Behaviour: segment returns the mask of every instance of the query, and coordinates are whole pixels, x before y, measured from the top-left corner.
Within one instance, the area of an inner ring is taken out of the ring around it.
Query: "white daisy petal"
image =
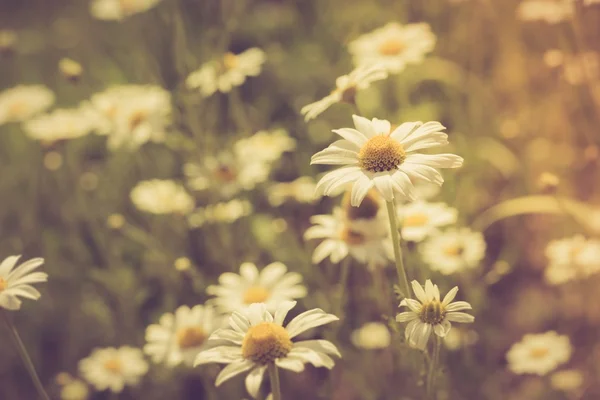
[[[265,366],[261,366],[253,369],[248,375],[245,380],[246,389],[252,398],[257,398],[260,388],[262,382],[264,377],[264,374],[267,368],[266,364]]]
[[[291,338],[292,338],[310,329],[339,320],[338,316],[326,313],[320,309],[313,309],[300,314],[293,319],[287,326],[286,328]]]
[[[474,318],[472,315],[461,312],[450,312],[446,315],[446,319],[451,322],[467,323],[471,323],[474,322]]]
[[[294,358],[287,357],[285,358],[280,358],[275,361],[276,365],[281,368],[284,369],[299,373],[303,371],[304,369],[304,364],[301,360]]]
[[[355,207],[361,206],[360,205],[370,189],[374,186],[374,183],[366,174],[362,173],[359,177],[354,183],[351,194],[351,205]]]
[[[352,117],[356,129],[362,133],[368,138],[374,137],[375,133],[371,121],[366,118],[357,115],[353,115]]]
[[[455,286],[447,293],[442,302],[442,303],[444,306],[448,306],[454,299],[459,290],[457,286]]]
[[[397,315],[396,317],[396,321],[399,322],[408,322],[418,318],[418,314],[412,311],[407,311],[409,312],[403,312]]]
[[[339,351],[335,345],[329,341],[325,340],[307,340],[294,343],[294,348],[298,348],[302,347],[311,349],[315,351],[327,354],[335,355],[338,357],[342,357]]]
[[[283,325],[284,320],[288,313],[297,303],[296,301],[285,301],[280,303],[275,312],[274,318],[273,322],[279,325]]]
[[[227,365],[217,376],[215,384],[217,387],[227,380],[236,376],[251,369],[254,365],[253,361],[247,360],[240,360]]]
[[[414,279],[411,283],[414,293],[418,300],[422,303],[426,302],[427,298],[426,293],[423,287],[415,280]]]
[[[356,146],[356,150],[360,149],[367,141],[367,137],[363,133],[358,130],[350,128],[344,128],[340,129],[334,130],[332,131],[337,134],[349,142],[350,142]]]
[[[232,346],[218,346],[199,353],[194,362],[194,367],[200,365],[211,363],[225,363],[227,364],[242,359],[242,353],[240,347]]]

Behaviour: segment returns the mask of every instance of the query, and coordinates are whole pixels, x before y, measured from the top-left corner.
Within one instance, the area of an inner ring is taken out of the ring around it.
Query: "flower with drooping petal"
[[[423,288],[415,279],[412,283],[412,287],[417,300],[407,298],[403,299],[399,306],[407,306],[411,311],[402,312],[396,316],[396,322],[408,322],[405,332],[407,342],[412,346],[421,350],[425,350],[427,343],[432,332],[438,336],[444,338],[451,328],[451,322],[468,323],[474,322],[474,316],[461,311],[472,309],[471,305],[464,301],[453,301],[458,291],[458,286],[451,289],[441,301],[438,286],[432,284],[431,280],[427,280]]]
[[[432,270],[438,271],[444,275],[448,275],[468,269],[472,269],[477,267],[485,256],[486,250],[486,243],[482,233],[473,231],[468,228],[451,228],[443,232],[432,235],[429,239],[420,245],[419,249],[422,257]]]
[[[133,347],[125,346],[119,348],[110,347],[99,349],[95,349],[90,356],[84,359],[79,362],[79,369],[82,377],[99,391],[109,390],[115,393],[121,393],[126,385],[136,385],[140,380],[148,371],[148,363],[144,358],[141,350]]]
[[[263,303],[254,303],[243,312],[234,312],[229,320],[229,327],[218,330],[211,335],[210,341],[224,341],[228,344],[215,347],[201,352],[196,358],[195,366],[212,363],[228,364],[217,377],[216,386],[242,373],[250,371],[245,380],[246,387],[251,397],[256,398],[266,370],[268,366],[274,364],[279,368],[301,373],[304,369],[304,364],[309,363],[316,367],[334,368],[334,361],[329,355],[341,356],[335,345],[325,340],[291,341],[297,336],[310,329],[339,320],[335,315],[325,313],[320,309],[313,309],[300,314],[294,318],[284,327],[283,322],[288,312],[296,305],[296,301],[282,301],[272,315]]]
[[[0,92],[0,125],[10,122],[21,122],[27,120],[50,107],[55,102],[55,96],[53,92],[44,85],[19,85],[12,88]]]
[[[301,110],[301,114],[305,115],[306,122],[315,118],[326,110],[335,103],[344,102],[352,104],[355,102],[356,91],[368,88],[373,82],[386,79],[388,75],[386,69],[381,65],[372,65],[360,66],[347,75],[340,76],[336,80],[336,88],[327,96],[316,102],[304,106]]]
[[[453,154],[421,154],[417,151],[448,144],[448,135],[440,131],[446,129],[438,122],[433,121],[425,123],[417,122],[405,122],[393,130],[389,121],[376,119],[370,120],[354,115],[353,120],[356,129],[344,128],[332,131],[344,138],[335,142],[325,149],[312,156],[311,164],[341,165],[342,167],[328,173],[317,183],[317,191],[325,195],[336,194],[340,187],[353,183],[351,194],[351,206],[359,206],[371,188],[375,188],[387,202],[396,198],[414,200],[413,182],[424,181],[435,183],[441,186],[444,181],[437,168],[456,168],[462,166],[463,158]]]
[[[397,207],[400,224],[402,229],[402,238],[408,241],[420,242],[433,233],[438,231],[440,227],[456,223],[458,211],[444,203],[430,203],[419,201]]]
[[[511,347],[507,354],[508,368],[513,372],[517,374],[525,374],[529,373],[543,376],[554,370],[559,366],[565,363],[570,359],[573,349],[568,336],[564,335],[560,335],[554,331],[549,331],[542,334],[528,334],[524,336],[522,340]]]
[[[208,304],[213,304],[220,312],[229,313],[246,309],[253,303],[264,303],[269,311],[273,312],[281,302],[305,297],[307,293],[306,288],[302,283],[302,276],[295,272],[288,272],[287,268],[282,262],[273,262],[259,271],[255,264],[246,262],[240,265],[240,275],[228,272],[222,274],[219,278],[219,285],[210,285],[207,289],[207,293],[216,297],[207,301]]]
[[[0,308],[4,308],[10,310],[18,310],[21,306],[21,301],[19,297],[35,300],[39,299],[41,295],[38,290],[31,285],[35,283],[46,282],[48,277],[47,273],[33,271],[43,264],[44,260],[41,258],[35,258],[27,261],[15,268],[18,261],[21,256],[10,256],[0,263]]]

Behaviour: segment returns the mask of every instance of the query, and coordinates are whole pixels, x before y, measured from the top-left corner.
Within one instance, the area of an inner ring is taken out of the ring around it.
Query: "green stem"
[[[407,298],[410,298],[410,290],[407,276],[403,261],[401,248],[400,245],[400,237],[396,217],[396,209],[393,200],[387,202],[387,208],[391,232],[393,244],[396,267],[400,286],[404,292],[402,295]]]
[[[273,400],[282,400],[280,385],[279,375],[277,367],[274,363],[268,363],[269,378],[270,376],[271,391],[273,396]]]
[[[427,379],[427,398],[433,400],[435,399],[434,391],[435,387],[436,370],[439,362],[439,358],[441,346],[441,340],[438,336],[434,334],[433,337],[433,353],[429,365],[429,369]]]
[[[34,366],[20,337],[17,330],[12,321],[6,310],[2,310],[2,314],[4,318],[6,324],[11,334],[20,356],[21,356],[22,360],[26,367],[35,386],[40,398],[44,400],[50,400],[49,396],[45,391],[43,386],[37,374]]]

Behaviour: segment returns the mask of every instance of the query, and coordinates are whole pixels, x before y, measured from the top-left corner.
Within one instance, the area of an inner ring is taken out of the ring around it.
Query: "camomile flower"
[[[92,16],[97,19],[104,20],[122,20],[131,16],[148,10],[156,6],[162,0],[93,0],[90,4],[90,11]]]
[[[152,324],[146,328],[146,339],[147,343],[144,347],[144,352],[156,363],[164,363],[170,367],[174,367],[182,363],[191,366],[198,353],[206,347],[208,337],[214,331],[221,326],[221,318],[217,316],[215,310],[210,306],[197,305],[191,308],[187,306],[181,306],[173,313],[166,313],[161,316],[158,324]]]
[[[31,285],[37,283],[46,282],[48,277],[47,273],[33,271],[43,264],[44,260],[41,258],[35,258],[27,261],[19,266],[15,267],[21,256],[9,256],[0,263],[0,308],[4,308],[10,310],[18,310],[21,306],[21,301],[18,297],[34,300],[38,300],[41,296],[38,290]]]
[[[371,350],[387,348],[390,344],[391,340],[391,335],[389,329],[385,324],[377,322],[370,322],[363,325],[358,329],[352,332],[351,337],[351,341],[355,347],[367,350]]]
[[[513,373],[520,374],[530,374],[545,375],[554,370],[559,366],[567,362],[570,358],[573,350],[568,336],[558,334],[554,331],[549,331],[542,334],[528,334],[524,336],[522,340],[511,347],[507,354],[508,367]]]
[[[82,381],[78,379],[71,379],[63,385],[60,391],[60,400],[87,400],[89,397],[89,393],[90,391],[87,385]]]
[[[422,154],[417,151],[448,144],[447,135],[440,130],[446,129],[438,122],[432,121],[424,124],[420,122],[405,122],[392,131],[390,121],[376,119],[370,120],[354,115],[353,118],[356,129],[344,128],[332,131],[344,138],[335,142],[325,149],[312,156],[311,164],[341,165],[342,167],[326,174],[317,184],[317,191],[326,195],[334,194],[340,187],[353,183],[351,194],[351,204],[358,207],[373,186],[385,200],[389,202],[396,198],[414,200],[413,183],[421,180],[441,185],[444,181],[437,168],[456,168],[462,166],[463,158],[453,154]]]
[[[294,200],[299,203],[315,203],[318,199],[315,194],[316,183],[312,177],[302,176],[290,182],[282,182],[274,183],[269,187],[267,189],[267,195],[270,206],[277,207],[289,200]]]
[[[84,379],[99,391],[109,390],[115,393],[121,393],[126,385],[136,385],[140,380],[148,371],[148,363],[143,357],[142,351],[136,348],[125,346],[118,348],[111,347],[99,349],[95,349],[90,356],[84,359],[79,362],[79,370],[83,379]]]
[[[218,330],[211,335],[209,341],[224,341],[228,344],[219,346],[201,352],[196,359],[195,366],[212,363],[228,364],[216,378],[216,386],[242,373],[250,371],[245,380],[246,389],[253,398],[257,397],[266,369],[270,365],[295,372],[302,372],[305,364],[309,363],[316,367],[334,368],[334,361],[329,355],[341,356],[334,344],[325,340],[291,341],[297,336],[310,329],[339,320],[335,315],[328,314],[319,309],[313,309],[300,314],[294,318],[284,327],[283,322],[288,312],[296,305],[296,301],[283,301],[278,304],[273,315],[263,303],[255,303],[243,312],[234,312],[230,318],[228,328]]]
[[[402,230],[402,238],[408,241],[420,242],[432,233],[437,232],[440,227],[456,223],[458,212],[455,208],[450,207],[444,203],[414,202],[398,207],[399,220]]]
[[[452,288],[440,302],[439,288],[428,279],[423,288],[416,280],[412,280],[412,287],[417,300],[406,298],[401,301],[400,306],[405,306],[411,310],[396,315],[396,322],[408,322],[405,332],[407,342],[412,346],[421,350],[425,350],[427,343],[432,332],[441,338],[445,337],[451,328],[451,322],[468,323],[474,322],[474,316],[460,311],[472,309],[471,305],[464,301],[453,301],[458,291],[458,287]]]
[[[555,372],[550,376],[550,384],[554,389],[559,390],[566,392],[575,391],[582,387],[585,381],[585,377],[581,370],[574,369],[568,369]]]
[[[181,185],[171,180],[164,180],[154,179],[139,182],[131,191],[130,196],[132,202],[139,210],[155,214],[187,214],[193,210],[194,206],[194,200]]]
[[[250,215],[253,211],[252,203],[246,200],[234,199],[230,201],[212,204],[205,207],[199,207],[187,216],[187,220],[190,227],[197,228],[206,224],[217,223],[232,223],[243,217]]]
[[[196,71],[191,73],[186,79],[185,84],[188,89],[198,89],[203,96],[207,97],[218,91],[225,93],[230,92],[233,87],[241,86],[245,81],[247,77],[259,75],[266,58],[265,54],[261,49],[255,48],[251,48],[237,55],[230,52],[225,53],[220,60],[213,60],[203,65]]]
[[[423,259],[429,266],[433,270],[438,271],[444,275],[448,275],[459,272],[466,269],[472,269],[478,266],[481,261],[485,256],[486,248],[486,244],[483,235],[479,232],[474,232],[467,228],[450,228],[444,232],[433,235],[419,247],[420,252]]]
[[[233,147],[234,153],[238,159],[252,160],[256,162],[272,163],[280,159],[283,153],[292,151],[296,149],[296,139],[292,138],[285,129],[275,129],[270,131],[263,130],[257,132],[251,136],[240,139],[234,143]]]
[[[44,85],[19,85],[12,88],[0,92],[0,125],[11,122],[20,122],[25,121],[37,114],[49,108],[55,102],[55,96],[53,92]]]
[[[23,128],[25,132],[30,138],[38,140],[45,143],[52,143],[58,141],[78,138],[87,135],[97,128],[93,116],[93,111],[85,106],[73,109],[57,109],[48,114],[39,115],[24,123]]]
[[[435,48],[436,38],[427,23],[417,23],[404,25],[393,22],[361,36],[347,45],[356,66],[367,65],[381,65],[391,73],[398,73],[405,69],[407,65],[421,63],[427,53],[431,52]]]
[[[558,23],[567,19],[571,18],[575,11],[575,4],[574,0],[527,0],[520,3],[517,9],[517,18],[524,21],[544,21],[551,24]]]
[[[221,274],[218,285],[210,285],[206,290],[208,294],[216,297],[208,300],[207,304],[213,305],[223,313],[246,310],[252,303],[264,303],[268,310],[272,312],[284,301],[306,297],[307,292],[306,287],[302,285],[302,276],[295,272],[288,272],[287,268],[282,262],[273,262],[259,271],[254,263],[246,262],[240,266],[240,275],[228,272]]]
[[[365,66],[360,66],[347,75],[340,76],[336,80],[336,87],[329,95],[318,101],[307,105],[302,108],[301,112],[305,117],[306,122],[315,118],[334,104],[341,102],[353,104],[355,100],[356,91],[368,88],[373,82],[386,79],[388,75],[386,69],[380,65],[367,65]]]
[[[580,235],[576,236],[552,241],[546,247],[545,253],[549,263],[545,270],[545,279],[549,284],[556,285],[564,283],[573,280],[586,278],[600,272],[600,240],[594,239],[587,239]]]

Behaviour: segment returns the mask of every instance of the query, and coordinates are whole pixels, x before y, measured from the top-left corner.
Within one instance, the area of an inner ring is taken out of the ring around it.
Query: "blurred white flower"
[[[485,257],[486,245],[483,235],[479,232],[474,232],[467,228],[450,228],[444,232],[433,235],[420,246],[419,249],[423,259],[433,271],[438,271],[446,276],[467,269],[472,269],[478,266],[481,260]]]
[[[270,131],[262,130],[249,137],[240,139],[233,145],[234,153],[239,160],[270,163],[274,162],[280,159],[283,153],[292,151],[296,149],[296,140],[289,136],[288,132],[284,129],[275,129]]]
[[[209,205],[203,208],[198,208],[188,215],[188,223],[190,227],[197,228],[209,223],[232,223],[243,217],[250,215],[253,210],[252,204],[248,200],[232,199],[234,200]]]
[[[524,336],[520,342],[513,344],[506,355],[509,369],[516,374],[530,374],[545,375],[552,371],[569,360],[573,350],[568,336],[558,334],[554,331],[549,331],[542,334],[528,334]]]
[[[276,183],[272,184],[267,190],[268,200],[272,207],[277,207],[289,200],[294,200],[300,203],[314,203],[319,199],[315,194],[316,183],[313,178],[306,176],[297,178],[293,181]]]
[[[416,199],[424,201],[430,200],[435,197],[440,193],[441,187],[437,184],[426,181],[418,181],[414,183],[414,188],[413,192]]]
[[[441,185],[444,181],[437,168],[456,168],[462,166],[463,158],[453,154],[421,154],[416,151],[448,144],[447,135],[440,130],[446,129],[438,122],[431,121],[424,124],[420,122],[406,122],[392,131],[390,121],[376,119],[370,120],[354,115],[353,118],[356,129],[344,128],[332,131],[344,138],[335,142],[325,149],[312,156],[311,164],[341,165],[342,167],[326,174],[317,185],[317,191],[326,195],[334,193],[342,186],[352,183],[351,202],[352,206],[358,206],[373,186],[386,201],[391,201],[396,198],[414,200],[413,182],[420,181],[432,182]]]
[[[405,330],[406,341],[412,346],[421,350],[425,350],[427,343],[432,332],[441,338],[445,337],[451,328],[451,322],[468,323],[474,322],[474,316],[460,311],[472,309],[471,305],[464,301],[453,301],[458,291],[458,287],[455,287],[448,292],[444,298],[440,302],[440,293],[437,285],[433,285],[431,281],[427,280],[423,288],[417,281],[412,281],[412,287],[417,300],[406,298],[399,305],[408,307],[410,311],[400,313],[396,317],[396,322],[409,322]]]
[[[97,128],[94,119],[94,111],[84,105],[80,107],[72,109],[56,109],[50,113],[36,116],[24,123],[23,128],[26,134],[31,138],[46,143],[52,143],[57,141],[77,138],[82,137],[90,133]]]
[[[0,125],[10,122],[20,122],[25,121],[48,108],[55,102],[55,94],[45,86],[41,85],[19,85],[12,88],[0,92]]]
[[[585,379],[582,371],[575,369],[568,369],[555,372],[550,376],[550,381],[551,385],[554,389],[563,391],[567,392],[576,390],[580,388],[583,384]]]
[[[416,202],[407,204],[398,207],[398,217],[402,230],[402,238],[408,241],[420,242],[433,233],[436,233],[440,227],[456,223],[458,212],[455,208],[450,207],[444,203],[430,203],[418,201]]]
[[[524,21],[544,21],[552,24],[557,23],[570,18],[574,14],[575,8],[574,0],[525,0],[520,3],[517,9],[517,18]]]
[[[164,180],[154,179],[140,182],[132,189],[130,195],[131,201],[139,210],[155,214],[168,214],[172,213],[181,214],[188,214],[194,209],[194,200],[186,191],[183,186],[171,180]]]
[[[385,348],[389,346],[391,341],[391,335],[389,329],[385,324],[376,322],[371,322],[363,325],[358,329],[352,332],[351,336],[351,340],[354,346],[363,349],[372,350]]]
[[[208,294],[216,297],[208,300],[207,304],[213,305],[223,313],[246,310],[252,303],[264,303],[270,312],[274,312],[281,302],[305,297],[307,293],[306,287],[302,283],[302,276],[295,272],[288,272],[287,268],[282,262],[273,262],[259,271],[254,263],[246,262],[240,266],[240,275],[228,272],[221,274],[218,285],[211,285],[205,290]]]
[[[315,118],[335,103],[344,102],[352,104],[355,102],[356,91],[368,88],[373,82],[386,79],[388,75],[385,67],[381,65],[373,65],[359,66],[347,75],[340,76],[336,80],[336,87],[329,95],[318,101],[304,106],[301,110],[301,114],[305,115],[305,122]]]
[[[549,263],[545,270],[545,279],[549,284],[556,285],[564,283],[572,280],[583,279],[600,272],[600,240],[594,239],[587,239],[580,235],[576,236],[552,241],[546,247],[545,253],[549,261]]]
[[[108,135],[108,147],[112,150],[123,148],[131,150],[136,149],[146,142],[153,142],[157,143],[164,142],[167,128],[171,122],[171,114],[172,110],[170,93],[159,86],[145,85],[122,85],[113,87],[92,96],[91,103],[97,112],[96,119],[98,126],[98,133]]]
[[[141,350],[133,347],[125,346],[118,348],[111,347],[94,350],[89,357],[82,359],[79,363],[79,370],[83,378],[99,391],[109,390],[115,393],[120,393],[126,385],[136,385],[140,380],[148,371],[148,364],[144,358]]]
[[[214,60],[204,64],[197,70],[188,76],[185,83],[188,89],[198,89],[204,97],[208,97],[218,91],[225,93],[230,92],[233,87],[241,86],[249,76],[258,76],[262,70],[262,66],[266,58],[265,54],[261,49],[255,48],[251,48],[237,55],[230,52],[224,54],[220,60]]]
[[[69,81],[73,82],[77,82],[81,77],[83,73],[83,69],[82,65],[78,62],[72,59],[68,58],[62,58],[59,62],[58,66],[59,70],[64,77]]]
[[[4,308],[10,310],[16,310],[20,309],[22,303],[19,297],[25,298],[33,300],[38,300],[41,296],[38,290],[30,285],[37,283],[46,282],[48,277],[47,273],[33,271],[43,264],[44,260],[41,258],[35,258],[27,261],[15,268],[18,261],[21,256],[9,256],[0,263],[0,308]]]
[[[162,0],[93,0],[90,4],[90,11],[92,16],[97,19],[104,20],[122,20],[131,16],[148,10],[156,6]]]
[[[215,310],[210,306],[197,305],[191,308],[187,306],[181,306],[173,313],[166,313],[161,316],[158,324],[152,324],[146,328],[146,339],[147,343],[144,347],[144,352],[156,363],[163,363],[172,368],[182,363],[191,366],[198,353],[206,347],[207,340],[211,333],[221,326],[221,318],[217,316]]]
[[[361,36],[347,45],[356,66],[367,65],[383,65],[391,74],[400,72],[410,64],[417,64],[422,62],[426,54],[431,52],[435,48],[436,38],[429,25],[425,23],[419,23],[403,25],[393,22]]]
[[[68,382],[61,388],[60,395],[60,400],[87,400],[89,396],[89,389],[87,385],[82,381],[78,379],[73,379]]]
[[[334,368],[334,361],[329,355],[341,356],[334,344],[325,340],[312,340],[292,342],[293,338],[310,329],[339,320],[336,316],[326,313],[319,309],[313,309],[300,314],[283,327],[284,320],[288,312],[296,305],[296,301],[282,301],[272,315],[263,303],[252,304],[244,313],[234,312],[229,321],[230,328],[221,329],[213,333],[209,340],[225,341],[229,344],[202,351],[196,359],[195,365],[214,363],[228,364],[217,377],[215,386],[219,386],[225,381],[247,371],[250,371],[245,381],[247,391],[253,398],[257,397],[267,366],[274,364],[280,368],[296,372],[303,372],[306,362],[318,367]]]

